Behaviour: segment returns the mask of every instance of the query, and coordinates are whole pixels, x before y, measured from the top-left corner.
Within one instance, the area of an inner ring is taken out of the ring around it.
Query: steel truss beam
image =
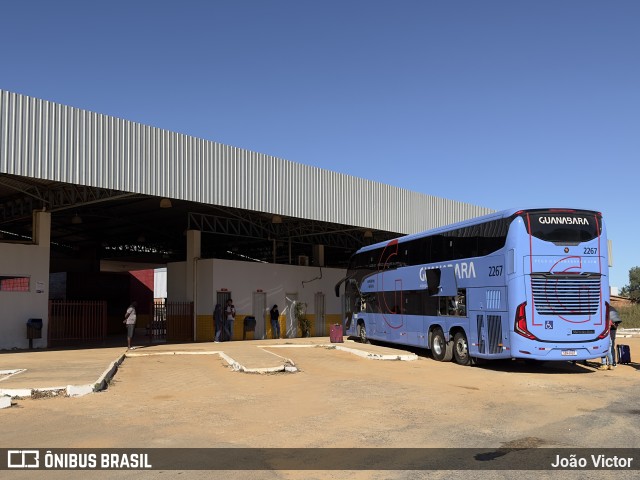
[[[22,194],[8,199],[0,203],[0,222],[5,223],[31,217],[33,210],[42,209],[52,212],[56,212],[88,205],[124,198],[130,198],[138,195],[121,191],[76,185],[58,184],[51,186],[37,185],[14,181],[6,177],[0,177],[0,184],[10,188]]]
[[[209,233],[265,240],[290,241],[297,243],[322,245],[353,250],[355,250],[365,245],[361,228],[353,228],[335,224],[309,221],[302,221],[290,219],[280,224],[275,224],[266,219],[254,217],[250,219],[240,215],[234,218],[190,212],[188,216],[188,228],[199,230],[204,233]],[[395,235],[384,232],[385,238],[393,238]]]

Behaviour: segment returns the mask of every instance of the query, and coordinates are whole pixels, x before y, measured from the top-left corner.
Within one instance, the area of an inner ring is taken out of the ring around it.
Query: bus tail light
[[[600,339],[604,339],[609,335],[610,331],[610,304],[607,302],[605,302],[606,309],[605,320],[605,327],[601,334],[596,338]]]
[[[516,311],[515,324],[514,328],[515,332],[527,338],[532,340],[536,338],[533,334],[529,332],[527,328],[526,315],[526,301],[517,307]]]

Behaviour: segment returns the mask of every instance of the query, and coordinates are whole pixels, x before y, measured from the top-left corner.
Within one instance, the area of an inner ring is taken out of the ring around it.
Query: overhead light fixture
[[[372,238],[373,236],[373,234],[371,230],[365,230],[363,235],[365,239],[366,238]]]
[[[71,219],[71,223],[74,224],[80,224],[82,223],[82,219],[76,212]]]
[[[272,223],[275,224],[282,224],[282,217],[278,215],[273,215],[272,218]]]
[[[160,208],[172,208],[172,204],[170,199],[166,198],[162,198],[160,201],[160,205],[159,203]]]

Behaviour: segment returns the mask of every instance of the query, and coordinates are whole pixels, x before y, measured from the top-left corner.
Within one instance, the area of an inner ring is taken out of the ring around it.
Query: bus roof
[[[417,238],[434,235],[457,229],[484,223],[492,220],[496,220],[504,218],[508,218],[520,212],[537,211],[571,212],[592,213],[596,214],[600,212],[588,209],[572,208],[544,207],[532,208],[513,208],[500,211],[451,224],[420,232],[399,237],[396,238],[400,243]],[[389,245],[389,240],[363,247],[357,251],[360,252],[371,250]]]

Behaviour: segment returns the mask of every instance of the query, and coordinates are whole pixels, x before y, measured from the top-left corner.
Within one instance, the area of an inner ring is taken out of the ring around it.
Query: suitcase
[[[330,326],[330,342],[333,343],[343,343],[343,332],[342,325],[338,324],[335,324]]]
[[[618,360],[617,363],[622,364],[627,364],[631,363],[630,349],[629,345],[618,344],[616,347]]]

